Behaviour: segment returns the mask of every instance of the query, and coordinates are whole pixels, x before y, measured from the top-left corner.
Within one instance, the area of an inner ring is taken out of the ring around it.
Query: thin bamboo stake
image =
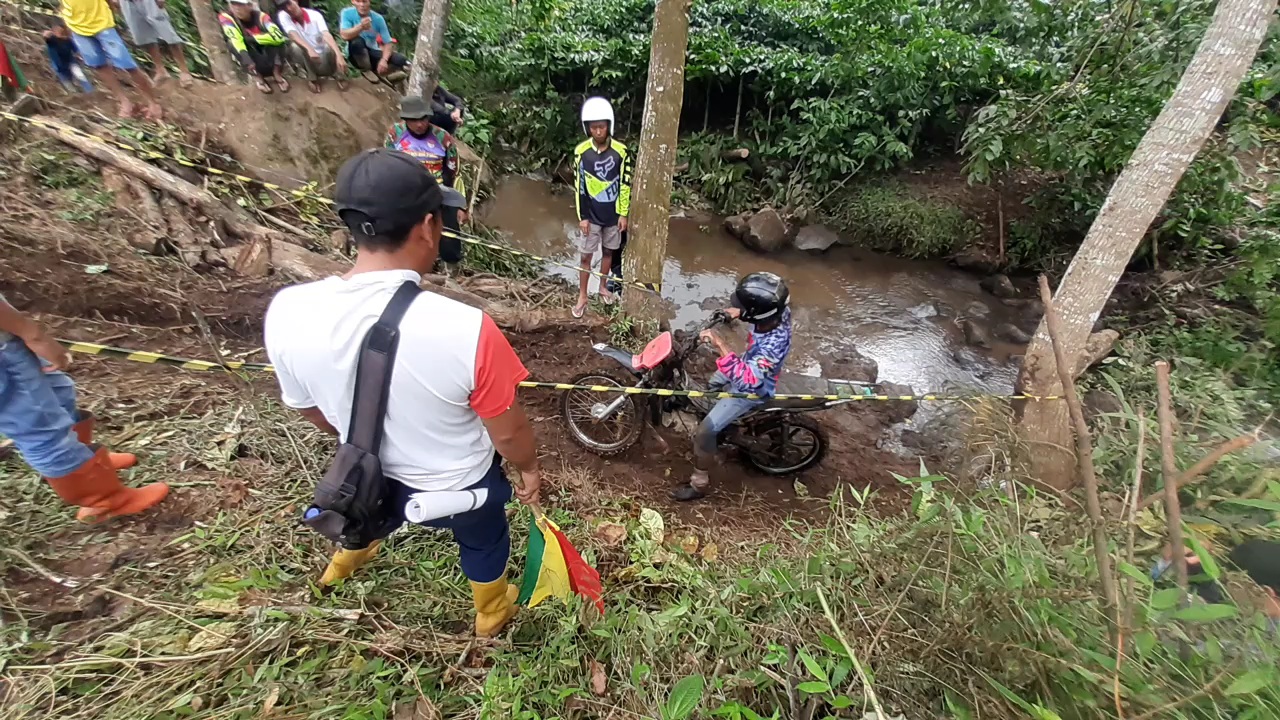
[[[1098,483],[1092,457],[1093,451],[1091,436],[1071,374],[1072,364],[1067,361],[1066,353],[1059,338],[1059,319],[1047,278],[1041,274],[1039,281],[1041,299],[1045,309],[1044,316],[1056,361],[1056,365],[1065,398],[1075,430],[1077,467],[1084,484],[1087,511],[1091,521],[1095,556],[1103,592],[1113,626],[1117,624],[1118,595],[1108,548],[1108,540],[1100,504]]]
[[[1129,495],[1128,509],[1126,521],[1128,535],[1124,560],[1132,566],[1133,560],[1137,525],[1135,521],[1139,498],[1141,494],[1145,459],[1146,428],[1144,412],[1139,408],[1137,417],[1138,435],[1134,479]],[[1130,628],[1132,618],[1133,576],[1126,576],[1123,603],[1122,617],[1117,634],[1117,643],[1116,666],[1113,679],[1113,696],[1117,718],[1124,719],[1121,691],[1120,674],[1125,654],[1125,634]]]
[[[1162,474],[1171,559],[1176,571],[1177,584],[1185,591],[1188,586],[1188,575],[1182,531],[1181,510],[1178,498],[1178,473],[1173,440],[1173,417],[1170,384],[1170,369],[1167,361],[1157,361],[1155,367],[1158,396],[1158,416],[1161,436]]]

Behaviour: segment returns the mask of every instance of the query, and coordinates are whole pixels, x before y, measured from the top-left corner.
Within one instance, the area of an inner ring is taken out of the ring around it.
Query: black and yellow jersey
[[[592,223],[604,227],[617,225],[619,217],[626,217],[629,213],[631,190],[631,157],[625,145],[610,137],[610,146],[603,151],[598,150],[590,138],[584,141],[575,148],[576,207],[579,220],[588,220]]]

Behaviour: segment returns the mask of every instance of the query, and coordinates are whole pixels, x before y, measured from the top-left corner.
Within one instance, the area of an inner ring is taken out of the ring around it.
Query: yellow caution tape
[[[271,364],[232,361],[221,363],[183,358],[147,351],[133,350],[98,344],[59,339],[60,343],[73,352],[121,359],[148,364],[161,364],[197,371],[213,370],[275,372]],[[715,399],[735,398],[756,400],[764,398],[756,394],[596,385],[580,385],[565,383],[523,381],[518,387],[566,391],[577,390],[603,393]],[[879,395],[850,392],[846,394],[779,394],[772,397],[776,400],[829,401],[954,401],[987,398],[1038,401],[1060,400],[1062,396],[1036,396],[1021,394],[1003,396],[995,395]]]
[[[309,199],[331,206],[335,204],[332,199],[310,192],[287,188],[274,183],[202,164],[146,148],[142,148],[64,125],[56,125],[42,120],[0,111],[1,117],[48,129],[59,133],[66,132],[122,149],[147,159],[168,160],[205,174],[225,177],[304,199]],[[467,243],[514,255],[527,257],[539,262],[581,272],[580,267],[494,243],[468,234],[447,229],[442,233],[446,236]],[[622,279],[588,269],[588,274],[607,280],[659,294],[661,290],[661,283],[649,283]]]

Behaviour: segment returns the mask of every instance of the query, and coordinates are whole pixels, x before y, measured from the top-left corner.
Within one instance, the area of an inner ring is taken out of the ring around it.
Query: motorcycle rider
[[[710,484],[710,471],[715,463],[718,435],[736,421],[775,395],[778,378],[791,347],[792,326],[787,283],[779,276],[766,271],[745,275],[738,283],[731,299],[732,307],[725,310],[729,316],[752,325],[745,352],[739,356],[712,330],[702,330],[700,338],[713,344],[720,356],[717,362],[717,370],[708,383],[708,390],[758,395],[759,399],[727,398],[719,399],[699,425],[694,435],[695,469],[688,483],[673,490],[670,497],[678,501],[689,501],[705,497]]]

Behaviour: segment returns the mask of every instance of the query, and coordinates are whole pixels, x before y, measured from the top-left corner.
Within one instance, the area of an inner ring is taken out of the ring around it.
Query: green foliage
[[[962,246],[976,237],[981,230],[959,210],[943,203],[916,196],[905,186],[895,183],[877,183],[858,187],[841,197],[832,220],[866,246],[894,252],[910,257],[936,257]]]
[[[833,185],[860,170],[892,170],[934,143],[953,144],[970,106],[992,100],[1002,88],[1034,76],[1034,64],[990,34],[954,31],[940,20],[947,8],[903,0],[848,2],[732,0],[691,6],[684,127],[726,130],[736,125],[745,131],[739,144],[749,147],[766,167],[802,182],[812,194],[825,195]],[[521,115],[495,124],[504,143],[527,157],[550,147],[549,159],[565,153],[564,145],[581,135],[576,107],[586,93],[609,95],[618,111],[620,136],[635,132],[647,74],[653,0],[601,3],[590,0],[540,0],[512,5],[498,0],[459,0],[449,31],[446,77],[458,77],[471,91],[493,96],[491,101]],[[729,184],[752,183],[739,176]]]
[[[92,172],[76,162],[71,153],[65,150],[41,145],[25,157],[26,172],[37,178],[38,182],[45,187],[56,190],[77,188],[97,184],[98,180]]]

